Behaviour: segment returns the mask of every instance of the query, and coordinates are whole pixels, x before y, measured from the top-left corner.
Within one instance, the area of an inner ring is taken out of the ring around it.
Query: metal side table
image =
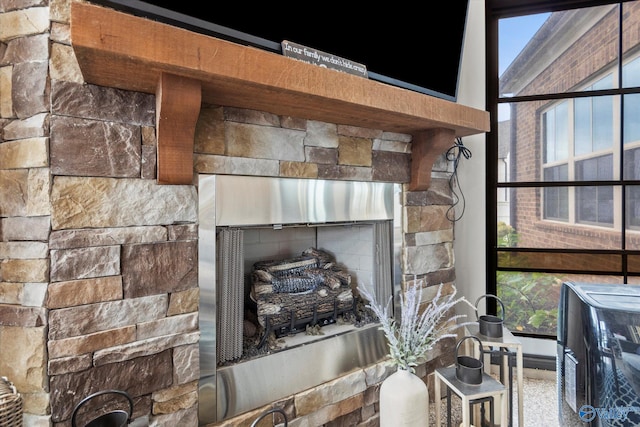
[[[448,410],[447,419],[447,426],[451,427],[451,393],[454,393],[461,398],[462,420],[462,426],[467,427],[471,426],[470,422],[471,416],[471,406],[477,403],[483,404],[488,402],[491,406],[490,410],[492,417],[495,412],[494,404],[496,400],[493,398],[500,397],[501,406],[500,417],[500,425],[505,426],[508,421],[506,391],[506,387],[502,384],[486,373],[483,373],[482,383],[475,385],[469,384],[459,381],[456,376],[456,366],[444,368],[436,368],[434,378],[435,406],[436,426],[441,427],[440,401],[441,391],[441,382],[444,382],[447,387],[447,406]],[[490,421],[495,425],[494,420]]]
[[[467,334],[479,338],[484,349],[484,356],[490,360],[491,355],[500,355],[500,381],[507,387],[507,397],[509,401],[509,421],[508,426],[513,426],[513,364],[515,358],[516,375],[517,379],[518,415],[518,426],[524,426],[523,393],[523,357],[522,344],[508,329],[503,327],[503,337],[488,337],[479,333],[479,327],[477,322],[465,326]],[[485,372],[489,371],[491,364],[484,360]],[[477,356],[478,346],[474,350]]]

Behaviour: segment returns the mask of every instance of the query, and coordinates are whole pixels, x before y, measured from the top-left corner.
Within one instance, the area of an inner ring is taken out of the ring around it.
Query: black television
[[[354,7],[332,6],[322,3],[315,6],[299,2],[257,2],[249,4],[245,2],[204,3],[191,0],[91,0],[93,3],[245,45],[249,45],[282,55],[282,41],[287,41],[334,55],[364,65],[367,70],[367,78],[451,101],[457,101],[461,60],[468,12],[469,0],[453,0],[421,8],[407,2],[395,2],[379,4],[360,4]]]

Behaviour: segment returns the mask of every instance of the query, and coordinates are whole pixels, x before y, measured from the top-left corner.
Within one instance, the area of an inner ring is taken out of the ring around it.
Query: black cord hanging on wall
[[[461,219],[464,214],[465,208],[465,198],[461,187],[460,187],[457,175],[457,171],[460,158],[463,157],[467,159],[471,158],[472,154],[470,150],[464,145],[461,138],[457,137],[455,140],[454,145],[447,150],[446,155],[446,159],[453,162],[453,171],[449,179],[449,186],[452,194],[453,202],[451,207],[447,211],[446,216],[451,222],[455,222]],[[461,202],[462,204],[462,209],[457,217],[455,215],[455,207]],[[456,185],[459,190],[460,195],[459,197],[456,191]]]

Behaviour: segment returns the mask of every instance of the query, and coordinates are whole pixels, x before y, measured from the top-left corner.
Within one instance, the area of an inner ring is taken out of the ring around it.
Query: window
[[[492,129],[510,128],[510,132],[490,132],[487,137],[488,163],[493,170],[487,180],[488,194],[495,194],[495,215],[487,218],[488,242],[487,293],[498,295],[505,306],[505,325],[518,334],[537,337],[555,337],[558,296],[561,281],[570,280],[609,283],[640,283],[640,32],[640,0],[619,2],[562,0],[545,4],[531,0],[487,0],[487,40],[495,40],[496,45],[487,45],[487,103],[492,120]]]

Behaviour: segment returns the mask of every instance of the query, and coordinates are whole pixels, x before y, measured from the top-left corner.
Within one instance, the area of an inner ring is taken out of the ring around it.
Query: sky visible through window
[[[523,49],[550,15],[549,13],[544,13],[517,17],[501,19],[499,22],[499,41],[498,43],[499,73],[500,77],[508,67]],[[509,120],[510,113],[508,104],[499,104],[498,109],[498,121]]]
[[[499,23],[499,75],[501,75],[522,50],[544,22],[549,17],[550,13],[545,13],[518,17],[501,19]]]

